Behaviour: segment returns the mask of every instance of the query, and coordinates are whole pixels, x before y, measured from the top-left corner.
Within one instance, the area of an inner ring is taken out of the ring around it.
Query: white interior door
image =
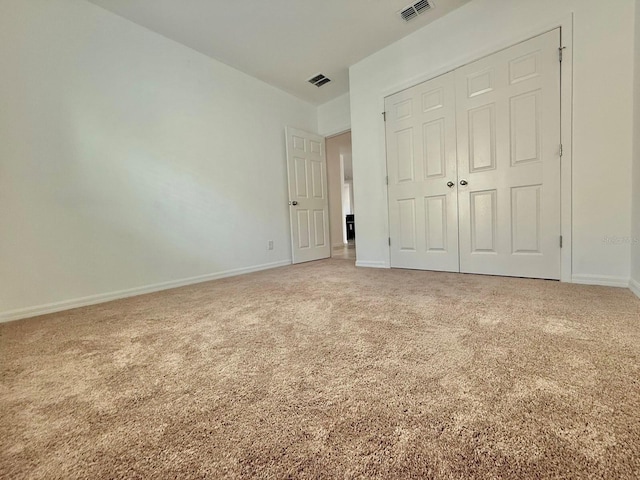
[[[390,255],[392,267],[450,271],[459,271],[456,179],[456,160],[455,89],[453,73],[449,73],[387,98],[385,103],[390,231]]]
[[[457,114],[460,268],[462,272],[558,279],[560,275],[560,67],[558,55],[561,32],[557,29],[455,70]]]
[[[287,127],[286,134],[288,183],[293,264],[326,258],[330,257],[330,243],[328,217],[327,175],[325,149],[325,138],[293,128]]]

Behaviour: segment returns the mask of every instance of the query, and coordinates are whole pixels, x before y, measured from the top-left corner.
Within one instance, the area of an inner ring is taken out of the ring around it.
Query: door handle
[[[450,181],[446,183],[448,184],[446,185],[450,188],[453,188],[455,184],[453,183],[455,182]]]
[[[468,182],[467,181],[463,179],[463,180],[460,181],[460,185],[464,186],[468,185]]]
[[[298,202],[296,201],[291,201],[290,200],[289,205],[293,205],[294,206],[298,205]]]

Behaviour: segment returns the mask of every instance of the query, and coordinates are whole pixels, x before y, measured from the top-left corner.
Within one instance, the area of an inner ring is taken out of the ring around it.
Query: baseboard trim
[[[356,267],[375,268],[389,268],[389,267],[385,262],[377,261],[356,261]]]
[[[292,261],[288,260],[241,268],[166,282],[101,294],[30,307],[4,312],[0,312],[0,323],[23,319],[72,309],[131,297],[209,281],[234,276],[290,265]]]
[[[630,279],[629,284],[629,288],[636,296],[640,298],[640,282],[636,280],[632,279]]]
[[[333,244],[332,248],[335,249],[340,249],[344,248],[348,246],[348,244],[343,243],[339,243],[337,244]]]
[[[616,287],[629,288],[629,278],[625,277],[599,275],[583,274],[574,274],[572,277],[572,283],[590,285],[595,285]]]

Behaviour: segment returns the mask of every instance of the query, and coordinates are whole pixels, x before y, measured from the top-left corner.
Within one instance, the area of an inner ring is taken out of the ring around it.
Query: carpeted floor
[[[350,261],[334,259],[262,272],[11,323],[0,325],[0,477],[14,479],[187,478],[444,478],[448,479],[533,478],[640,478],[640,300],[624,289],[561,284],[554,282],[400,270],[356,269]]]

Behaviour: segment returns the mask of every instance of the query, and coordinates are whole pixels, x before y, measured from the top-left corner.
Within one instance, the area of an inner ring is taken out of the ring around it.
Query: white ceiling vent
[[[421,0],[417,2],[402,9],[399,13],[402,19],[406,21],[409,21],[416,17],[420,14],[432,8],[433,4],[428,0]]]
[[[331,80],[323,74],[319,74],[309,79],[308,82],[318,87],[320,87],[330,82]]]

